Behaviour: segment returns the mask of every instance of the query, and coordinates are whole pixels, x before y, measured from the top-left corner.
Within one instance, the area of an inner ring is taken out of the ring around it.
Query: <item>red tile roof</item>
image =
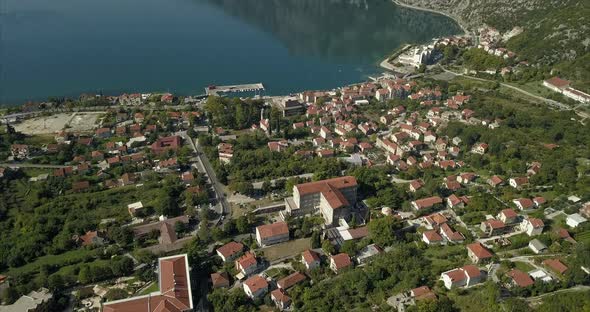
[[[287,289],[305,280],[306,279],[305,275],[299,272],[295,272],[286,277],[283,278],[277,281],[277,285],[278,287],[283,289]]]
[[[262,239],[265,239],[271,237],[287,234],[289,233],[289,229],[287,223],[285,222],[275,222],[277,223],[263,225],[259,226],[256,228]]]
[[[422,209],[431,207],[436,204],[441,204],[443,199],[438,196],[432,196],[434,197],[430,197],[421,199],[415,201],[415,203],[418,208],[418,209]]]
[[[517,269],[513,269],[507,273],[508,276],[512,278],[515,283],[520,287],[527,287],[533,284],[534,284],[534,282],[532,278],[526,273]]]
[[[244,245],[240,243],[232,241],[224,245],[217,249],[217,252],[224,256],[223,257],[227,258],[232,256],[233,255],[242,251],[244,247]]]
[[[336,269],[339,269],[347,267],[351,265],[351,260],[348,254],[344,253],[341,253],[330,257],[334,261]]]
[[[313,263],[315,261],[320,261],[320,259],[319,255],[315,252],[311,250],[305,250],[303,253],[303,257],[306,263],[309,264]]]
[[[492,253],[487,250],[482,244],[478,242],[470,244],[466,247],[479,259],[485,259],[490,258],[492,257]]]
[[[245,281],[244,284],[249,288],[252,293],[254,293],[261,289],[268,289],[268,283],[265,279],[258,275],[255,275]]]
[[[240,269],[246,269],[253,266],[257,265],[257,260],[254,254],[250,252],[245,253],[243,256],[236,260],[236,266]]]
[[[351,176],[345,176],[336,178],[319,181],[300,184],[295,186],[299,192],[300,196],[304,196],[308,194],[321,193],[326,199],[333,209],[336,209],[350,205],[340,191],[340,189],[357,186],[357,182],[355,178]]]
[[[566,272],[568,269],[568,267],[563,264],[560,260],[556,259],[548,259],[542,262],[542,263],[547,266],[551,268],[553,270],[562,274]]]
[[[186,255],[164,258],[160,258],[159,265],[160,291],[153,293],[148,296],[141,296],[134,298],[120,300],[104,303],[103,312],[134,312],[138,311],[155,312],[180,312],[190,310],[193,308],[190,280]]]

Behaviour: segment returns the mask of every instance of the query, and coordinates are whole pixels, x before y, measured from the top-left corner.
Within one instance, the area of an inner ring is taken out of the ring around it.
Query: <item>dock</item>
[[[265,89],[262,83],[254,83],[252,84],[233,85],[221,86],[217,86],[213,85],[205,88],[206,94],[209,96],[216,96],[222,93],[245,92],[249,92],[264,91]]]

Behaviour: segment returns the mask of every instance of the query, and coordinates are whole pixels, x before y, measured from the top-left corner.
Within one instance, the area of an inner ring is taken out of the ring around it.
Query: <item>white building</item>
[[[576,212],[575,214],[569,215],[567,216],[566,220],[566,224],[571,227],[574,228],[578,227],[581,224],[587,221],[588,220]]]

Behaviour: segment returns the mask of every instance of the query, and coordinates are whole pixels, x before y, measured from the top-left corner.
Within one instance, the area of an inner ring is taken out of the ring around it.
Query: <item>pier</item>
[[[218,86],[212,85],[206,88],[205,89],[207,96],[216,96],[221,93],[244,92],[252,92],[261,91],[265,90],[265,89],[262,83],[255,83],[253,84],[232,85],[222,86]]]

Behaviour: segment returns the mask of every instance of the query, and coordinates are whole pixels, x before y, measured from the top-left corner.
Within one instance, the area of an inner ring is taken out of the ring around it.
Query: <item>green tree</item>
[[[335,252],[335,248],[333,244],[327,239],[322,242],[322,248],[326,254],[334,254]]]
[[[387,217],[378,218],[371,220],[368,225],[369,235],[373,242],[382,247],[389,246],[395,242],[396,238],[396,232],[402,228],[403,224],[398,219],[391,216],[385,216]]]

